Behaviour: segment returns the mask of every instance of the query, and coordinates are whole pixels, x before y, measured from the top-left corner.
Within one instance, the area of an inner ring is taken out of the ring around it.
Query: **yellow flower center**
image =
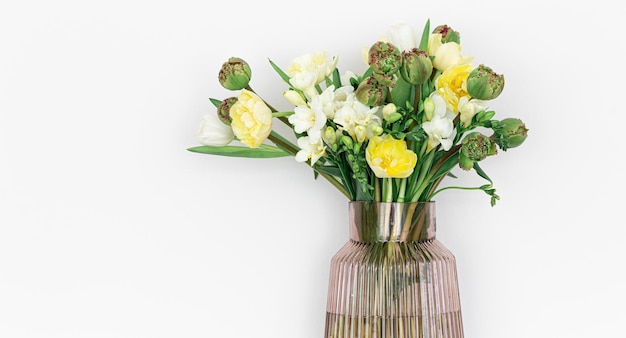
[[[443,97],[449,109],[453,111],[455,114],[458,113],[458,104],[461,97],[469,97],[466,85],[467,79],[473,68],[473,66],[469,64],[463,64],[451,67],[442,73],[437,79],[435,84],[437,92],[441,97]]]
[[[417,162],[417,155],[412,151],[408,149],[404,140],[399,140],[395,139],[390,135],[386,134],[382,136],[376,136],[370,139],[366,151],[366,159],[370,167],[376,176],[382,178],[404,178],[410,176]]]

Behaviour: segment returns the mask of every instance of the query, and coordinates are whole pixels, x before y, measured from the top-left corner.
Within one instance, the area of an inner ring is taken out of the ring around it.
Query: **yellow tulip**
[[[473,69],[473,66],[469,64],[461,64],[450,68],[445,71],[436,79],[435,84],[437,93],[442,97],[443,97],[449,109],[456,114],[459,113],[458,104],[461,97],[469,97],[467,90],[467,80],[469,75]]]
[[[417,162],[417,155],[412,151],[407,149],[407,145],[404,140],[399,140],[395,139],[390,135],[386,134],[382,136],[376,136],[370,139],[366,151],[366,159],[368,164],[374,173],[376,177],[383,178],[405,178],[411,175]]]
[[[252,148],[259,147],[268,137],[272,129],[272,112],[262,99],[252,92],[244,89],[237,98],[237,102],[230,108],[230,114],[232,121],[231,126],[235,135],[240,142]]]

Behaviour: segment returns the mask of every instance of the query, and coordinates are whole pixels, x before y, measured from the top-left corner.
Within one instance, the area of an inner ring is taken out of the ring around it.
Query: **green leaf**
[[[473,167],[474,169],[480,177],[484,178],[492,184],[493,184],[492,180],[487,175],[478,164],[479,163],[475,162]]]
[[[427,51],[428,47],[428,43],[430,31],[430,19],[428,19],[425,25],[421,39],[419,47],[419,49],[423,51]]]
[[[257,148],[251,148],[243,146],[225,146],[221,147],[217,146],[201,146],[189,148],[187,150],[198,153],[233,157],[256,158],[274,158],[292,156],[292,155],[278,147],[263,144]]]
[[[391,98],[393,103],[397,106],[401,106],[401,107],[405,106],[411,95],[413,86],[409,83],[405,81],[402,77],[398,77],[396,83],[391,91]]]
[[[272,61],[270,59],[269,61],[272,67],[280,76],[287,84],[290,84],[290,77]]]
[[[333,84],[335,87],[335,89],[337,89],[341,87],[341,81],[339,71],[337,68],[335,68],[332,75],[333,83]]]
[[[215,98],[210,98],[211,103],[217,107],[218,107],[222,104],[222,100],[214,99]]]
[[[368,68],[363,74],[361,77],[361,79],[364,79],[372,75],[373,73],[373,69],[372,67],[368,67]]]
[[[324,172],[333,176],[341,178],[342,177],[341,170],[336,166],[324,165],[326,166],[316,166],[315,169],[316,170],[320,172]]]
[[[476,120],[480,122],[485,122],[491,120],[495,115],[495,111],[481,111],[476,114]]]
[[[456,178],[455,176],[449,173],[458,163],[458,156],[452,156],[446,160],[439,168],[431,180],[435,180],[445,174],[451,175]]]

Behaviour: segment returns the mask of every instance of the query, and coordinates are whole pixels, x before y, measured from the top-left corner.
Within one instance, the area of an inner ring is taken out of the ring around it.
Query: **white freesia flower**
[[[432,92],[429,96],[433,103],[434,107],[433,117],[445,117],[452,120],[455,118],[454,112],[450,110],[444,98],[436,92]]]
[[[297,143],[300,149],[296,154],[294,159],[298,162],[305,162],[310,159],[311,161],[311,166],[313,166],[317,160],[319,160],[325,153],[325,147],[321,138],[314,142],[309,136],[306,136],[298,138]]]
[[[312,142],[317,142],[321,137],[321,131],[327,121],[326,117],[321,109],[314,109],[308,106],[298,106],[294,108],[294,113],[288,117],[288,121],[293,125],[294,130],[298,133],[302,133],[306,132],[308,136],[312,139]]]
[[[324,51],[320,51],[312,54],[305,54],[294,59],[286,70],[287,75],[290,77],[290,83],[293,87],[302,91],[308,96],[311,97],[317,94],[315,86],[320,83],[333,72],[336,66],[338,59],[337,57],[329,58],[328,53]]]
[[[309,104],[312,110],[318,112],[322,112],[326,118],[331,119],[334,117],[335,112],[336,108],[335,99],[335,87],[332,85],[327,88],[320,94],[312,97]]]
[[[380,107],[373,107],[373,108],[363,104],[356,99],[356,94],[351,93],[347,95],[342,107],[336,111],[333,121],[342,127],[340,128],[346,131],[353,139],[360,143],[378,134],[377,132],[381,124],[381,118],[378,113],[380,111]]]
[[[197,139],[200,144],[211,146],[225,146],[234,140],[234,135],[231,127],[222,122],[216,114],[207,114],[202,119],[197,131]]]
[[[476,99],[470,99],[466,96],[462,96],[459,100],[458,106],[460,115],[460,120],[463,126],[468,127],[476,113],[489,109],[487,103],[484,101]]]
[[[452,120],[438,117],[434,117],[431,121],[426,122],[421,126],[429,137],[428,144],[428,149],[430,150],[436,148],[440,143],[443,150],[447,151],[451,148],[452,144],[452,140],[451,138],[454,134],[453,124]]]
[[[310,97],[317,94],[315,87],[317,78],[317,74],[313,72],[307,72],[301,71],[303,72],[298,72],[291,75],[289,81],[291,85],[295,88],[300,90]]]
[[[358,75],[351,71],[347,71],[343,73],[345,74],[340,75],[340,77],[341,83],[349,85],[350,83],[350,79],[353,78],[358,80]],[[367,61],[365,63],[367,66]],[[347,87],[352,87],[350,86],[349,86]]]
[[[390,43],[397,47],[401,51],[408,51],[414,48],[417,48],[416,40],[411,26],[405,23],[400,23],[395,25],[390,26],[387,32],[387,36]]]
[[[423,123],[422,127],[424,131],[429,136],[428,145],[428,149],[431,150],[441,144],[443,150],[449,150],[452,145],[452,139],[455,135],[453,122],[455,115],[447,106],[444,99],[440,95],[434,92],[429,96],[434,104],[434,110],[432,119]]]

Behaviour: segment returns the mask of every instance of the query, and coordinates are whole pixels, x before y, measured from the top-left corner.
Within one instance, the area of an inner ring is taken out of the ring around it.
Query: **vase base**
[[[430,316],[386,317],[355,317],[331,313],[327,312],[326,319],[325,338],[441,338],[463,338],[463,329],[461,311],[453,312]]]

